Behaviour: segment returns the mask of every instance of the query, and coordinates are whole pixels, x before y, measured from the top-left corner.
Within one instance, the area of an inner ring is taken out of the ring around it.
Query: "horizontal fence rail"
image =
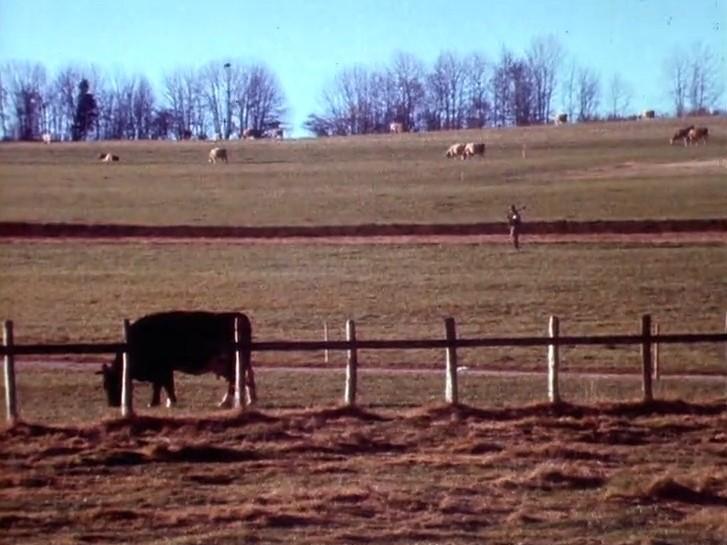
[[[469,348],[510,347],[547,347],[548,398],[552,404],[561,402],[558,386],[559,346],[640,345],[642,360],[642,383],[643,401],[653,401],[652,378],[659,379],[658,345],[664,344],[725,343],[725,356],[727,360],[727,314],[724,333],[682,333],[660,334],[657,326],[652,326],[650,314],[641,317],[640,334],[561,336],[558,318],[552,315],[549,320],[548,336],[458,338],[453,317],[445,319],[444,338],[416,339],[357,339],[354,321],[346,321],[346,340],[328,340],[326,323],[323,341],[252,341],[248,344],[238,341],[239,323],[235,322],[235,336],[226,347],[235,354],[235,408],[241,408],[243,401],[243,388],[247,388],[247,400],[253,404],[256,398],[252,368],[241,356],[243,351],[262,352],[325,351],[338,350],[347,352],[345,392],[343,398],[346,405],[354,405],[356,401],[358,350],[389,350],[432,349],[445,351],[445,402],[452,404],[458,404],[457,373],[457,350]],[[4,322],[4,342],[0,349],[0,355],[4,356],[5,395],[7,420],[13,424],[17,419],[14,360],[16,356],[39,355],[122,354],[124,381],[122,415],[127,417],[133,415],[131,404],[131,380],[128,376],[129,342],[129,322],[125,319],[123,330],[124,343],[39,343],[15,344],[12,321]]]
[[[380,340],[366,339],[331,341],[253,341],[250,346],[252,352],[285,352],[334,350],[347,351],[353,348],[371,350],[443,349],[453,345],[458,348],[525,347],[616,345],[636,345],[644,343],[644,335],[561,336],[553,338],[545,336],[458,338],[452,341],[444,339],[394,339]],[[113,354],[124,351],[127,346],[123,343],[60,343],[34,344],[16,344],[11,347],[0,346],[0,355],[78,355]],[[680,333],[653,335],[648,337],[652,343],[665,344],[686,344],[727,342],[727,333]],[[246,346],[230,343],[230,349]]]

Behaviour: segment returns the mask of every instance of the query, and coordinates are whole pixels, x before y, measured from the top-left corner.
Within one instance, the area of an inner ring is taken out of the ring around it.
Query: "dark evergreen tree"
[[[88,133],[93,127],[98,116],[98,107],[94,95],[88,91],[90,87],[88,80],[82,79],[79,85],[79,92],[72,131],[72,139],[75,141],[85,139]]]

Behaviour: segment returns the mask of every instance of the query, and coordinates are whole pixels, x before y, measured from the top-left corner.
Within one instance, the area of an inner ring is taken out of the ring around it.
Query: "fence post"
[[[653,342],[653,377],[655,381],[660,381],[660,346],[658,342]],[[653,323],[653,330],[654,336],[658,337],[660,330],[658,323]]]
[[[5,388],[6,410],[6,417],[8,424],[13,425],[17,420],[18,415],[17,410],[16,385],[15,381],[14,356],[12,349],[14,344],[13,331],[13,322],[9,320],[4,322],[4,345],[7,350],[4,360],[4,376]]]
[[[133,407],[133,386],[130,374],[129,334],[130,328],[130,322],[126,318],[123,323],[123,329],[124,349],[122,355],[122,380],[121,403],[121,414],[124,418],[133,416],[134,412]]]
[[[447,344],[446,353],[445,380],[445,402],[455,405],[459,403],[458,396],[457,370],[458,364],[457,360],[456,341],[456,327],[454,318],[449,317],[445,319],[445,328]]]
[[[346,334],[347,340],[350,344],[347,354],[346,380],[345,384],[344,403],[348,406],[353,406],[356,402],[357,380],[357,356],[356,337],[355,324],[353,320],[347,320],[346,325]]]
[[[235,382],[233,408],[238,409],[242,408],[244,403],[243,398],[244,379],[247,369],[243,362],[243,357],[240,345],[240,316],[236,316],[234,320],[234,332],[235,354]]]
[[[548,345],[548,398],[551,403],[555,404],[560,403],[559,384],[559,346],[557,340],[559,336],[559,318],[555,316],[551,315],[549,319],[549,336],[554,340],[553,344]]]
[[[653,401],[652,378],[652,361],[651,320],[651,316],[647,314],[642,316],[641,324],[642,346],[642,351],[643,401],[646,403]]]
[[[329,340],[329,336],[327,323],[325,320],[323,324],[324,342],[326,342],[326,344]],[[329,352],[328,348],[324,348],[324,363],[327,364],[329,363]]]

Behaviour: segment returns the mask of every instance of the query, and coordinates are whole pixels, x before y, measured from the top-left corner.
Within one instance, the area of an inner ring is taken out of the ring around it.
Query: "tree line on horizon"
[[[408,131],[431,131],[502,126],[549,124],[556,112],[566,114],[571,121],[617,120],[636,117],[630,106],[636,89],[617,73],[604,83],[596,70],[566,60],[564,49],[554,36],[535,37],[524,54],[518,56],[504,47],[494,62],[481,53],[459,54],[443,50],[430,67],[412,54],[397,52],[387,66],[376,68],[358,65],[343,68],[322,88],[320,110],[309,114],[302,128],[317,136],[355,135],[388,132],[391,122],[399,123]],[[63,140],[110,139],[227,139],[241,136],[246,128],[261,133],[286,125],[288,104],[277,75],[262,63],[212,61],[199,68],[183,67],[165,74],[161,88],[155,91],[145,75],[128,76],[117,72],[112,77],[97,67],[67,66],[52,77],[41,63],[12,62],[0,67],[0,131],[4,140],[39,140],[44,133]],[[676,116],[707,114],[715,110],[724,91],[717,55],[705,45],[695,44],[689,48],[675,49],[664,61],[664,86]],[[558,110],[554,107],[556,96],[560,98]]]

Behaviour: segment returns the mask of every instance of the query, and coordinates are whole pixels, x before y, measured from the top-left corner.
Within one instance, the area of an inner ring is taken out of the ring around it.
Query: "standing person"
[[[520,230],[522,222],[521,211],[525,209],[523,206],[519,211],[515,205],[511,205],[510,209],[508,213],[508,219],[509,229],[511,240],[515,249],[519,249],[519,238]]]

